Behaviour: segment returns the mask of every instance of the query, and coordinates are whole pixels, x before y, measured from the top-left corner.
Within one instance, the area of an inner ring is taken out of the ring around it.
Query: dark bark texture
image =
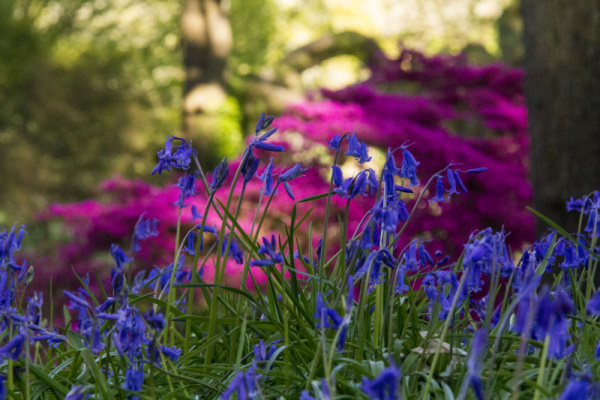
[[[522,0],[522,12],[524,23],[525,55],[524,61],[526,72],[525,83],[529,116],[529,129],[531,137],[531,175],[534,192],[534,208],[570,231],[576,231],[578,219],[575,215],[567,215],[564,202],[572,196],[578,197],[600,188],[600,0],[579,0],[566,2],[562,0]],[[538,232],[543,232],[549,227],[538,220]]]

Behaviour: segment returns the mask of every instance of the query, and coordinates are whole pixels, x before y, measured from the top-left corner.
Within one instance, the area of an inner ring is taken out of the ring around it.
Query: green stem
[[[540,366],[538,375],[537,380],[537,386],[535,391],[533,400],[539,400],[541,394],[539,389],[542,385],[544,380],[545,370],[549,345],[550,337],[549,335],[546,335],[540,361]]]
[[[215,286],[213,289],[213,294],[209,312],[209,320],[207,336],[207,342],[212,344],[207,348],[205,360],[205,368],[207,369],[211,363],[214,352],[214,348],[213,337],[216,331],[218,307],[219,285],[221,285],[224,272],[224,263],[221,267],[221,252],[219,248],[223,243],[227,221],[227,215],[221,216],[222,222],[221,230],[219,235],[217,251],[217,259],[215,271]],[[236,171],[231,184],[225,207],[228,211],[233,198],[234,189],[238,180],[243,165],[245,164],[249,154],[248,148],[247,149]],[[229,245],[233,234],[233,226],[230,229],[230,235],[228,239]]]

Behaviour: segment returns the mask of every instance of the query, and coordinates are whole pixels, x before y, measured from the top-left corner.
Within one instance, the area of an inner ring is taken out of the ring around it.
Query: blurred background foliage
[[[102,194],[96,192],[99,181],[116,174],[126,177],[148,177],[165,136],[181,132],[185,73],[181,36],[181,23],[186,1],[156,0],[149,2],[129,0],[0,0],[0,175],[3,185],[0,194],[0,224],[30,223],[37,212],[53,202],[77,201]],[[219,2],[230,23],[233,41],[224,75],[226,98],[210,118],[215,142],[211,142],[209,164],[223,156],[234,156],[242,146],[243,137],[260,112],[280,113],[287,103],[299,100],[308,92],[322,87],[340,88],[366,77],[364,46],[376,46],[392,56],[398,52],[398,43],[427,53],[467,51],[472,62],[480,63],[501,60],[517,66],[522,60],[521,23],[517,5],[509,0],[269,0],[232,0]],[[335,44],[316,58],[313,50],[332,38]],[[201,141],[210,132],[202,131],[191,140]]]

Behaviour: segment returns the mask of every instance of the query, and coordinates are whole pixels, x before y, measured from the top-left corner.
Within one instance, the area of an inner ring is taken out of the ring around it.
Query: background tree
[[[534,207],[570,231],[577,230],[577,218],[566,217],[565,202],[572,196],[582,196],[600,187],[600,2],[593,0],[584,0],[567,3],[557,0],[540,1],[532,0],[522,0],[522,12],[524,21],[526,84],[526,91],[529,114],[529,129],[531,137],[531,175],[534,192]],[[548,226],[538,220],[538,230],[543,232]]]

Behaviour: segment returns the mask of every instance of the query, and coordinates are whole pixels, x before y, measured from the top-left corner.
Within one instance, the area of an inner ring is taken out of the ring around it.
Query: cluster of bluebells
[[[17,231],[14,225],[9,232],[3,230],[0,234],[0,330],[2,337],[0,344],[0,365],[6,360],[17,360],[23,355],[28,343],[45,342],[50,346],[54,347],[67,340],[65,336],[60,335],[53,329],[48,329],[41,313],[43,298],[42,293],[34,292],[33,296],[27,298],[26,310],[19,310],[18,303],[26,286],[33,280],[33,269],[27,267],[27,262],[23,261],[20,266],[16,260],[14,252],[20,250],[22,240],[26,232],[24,225]],[[0,399],[4,390],[1,379],[0,381]]]
[[[181,353],[181,349],[161,345],[159,337],[166,324],[164,316],[151,308],[145,314],[129,302],[129,286],[126,280],[126,266],[133,261],[118,245],[112,245],[110,251],[116,266],[111,271],[113,296],[107,298],[102,304],[95,306],[89,291],[89,278],[83,279],[84,286],[75,293],[67,291],[63,292],[70,301],[70,308],[79,312],[73,329],[80,334],[85,344],[95,355],[104,351],[109,338],[121,357],[127,360],[127,367],[124,372],[123,388],[132,392],[139,392],[142,388],[144,380],[144,366],[150,363],[161,366],[165,359],[177,361]],[[145,280],[145,270],[138,273],[134,279],[131,291],[138,294],[145,287],[156,289],[160,294],[168,292],[173,264],[161,270],[155,268]],[[178,284],[189,280],[189,272],[185,272],[180,264],[174,276]],[[71,391],[75,394],[85,394],[85,388],[81,386],[74,386]],[[143,240],[144,233],[136,239]],[[141,233],[136,230],[134,237]],[[133,394],[130,399],[138,399]]]
[[[567,211],[575,211],[588,216],[586,225],[584,231],[591,237],[596,237],[600,236],[600,191],[595,191],[589,196],[585,196],[579,199],[574,200],[571,196],[571,200],[567,202]]]

